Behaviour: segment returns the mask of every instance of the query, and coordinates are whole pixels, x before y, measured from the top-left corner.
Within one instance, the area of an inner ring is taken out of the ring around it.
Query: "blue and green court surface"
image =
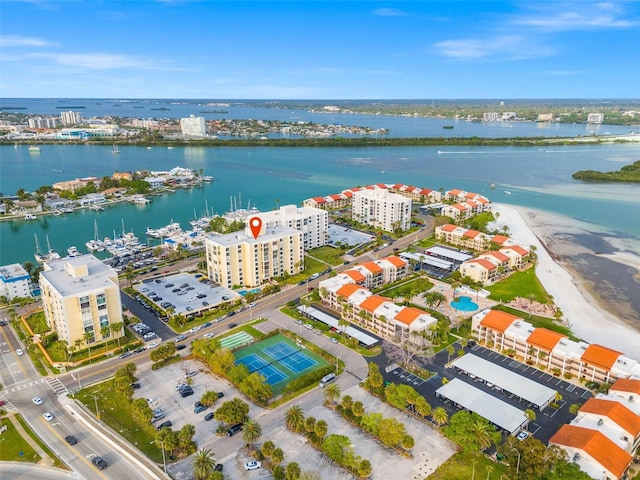
[[[294,342],[282,335],[277,335],[235,352],[236,363],[246,365],[250,373],[257,372],[263,375],[275,393],[279,392],[290,382],[295,378],[327,365],[327,362],[315,354],[305,349],[303,345]]]

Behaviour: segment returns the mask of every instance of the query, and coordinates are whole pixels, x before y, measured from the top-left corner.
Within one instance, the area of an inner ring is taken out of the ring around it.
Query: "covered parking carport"
[[[556,398],[557,391],[505,368],[472,354],[467,354],[458,358],[451,362],[451,366],[459,371],[464,373],[474,380],[478,379],[482,381],[491,388],[513,394],[525,401],[529,402],[529,406],[533,407],[541,411]]]
[[[455,378],[436,390],[436,397],[446,399],[452,402],[459,407],[478,414],[510,435],[513,435],[526,425],[528,420],[523,411],[459,379]]]

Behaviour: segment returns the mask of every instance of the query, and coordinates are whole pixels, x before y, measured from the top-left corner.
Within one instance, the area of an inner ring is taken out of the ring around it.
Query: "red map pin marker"
[[[258,217],[254,217],[250,219],[249,225],[252,233],[254,237],[254,239],[257,239],[260,233],[262,226],[262,220]]]

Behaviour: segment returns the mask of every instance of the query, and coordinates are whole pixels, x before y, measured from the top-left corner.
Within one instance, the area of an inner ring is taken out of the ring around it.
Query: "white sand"
[[[530,219],[538,216],[541,213],[531,209],[519,209],[501,204],[492,204],[492,210],[500,215],[495,223],[508,226],[512,238],[527,245],[535,245],[538,258],[536,272],[537,276],[549,294],[553,296],[554,301],[561,309],[573,332],[579,337],[590,343],[596,343],[617,350],[640,362],[640,332],[634,330],[609,313],[600,308],[596,301],[583,289],[579,289],[575,279],[559,264],[554,261],[532,230],[537,224]],[[618,254],[609,255],[611,259],[638,268],[640,265],[634,255]],[[547,242],[545,232],[541,230],[536,232],[540,238]],[[549,218],[545,213],[545,221]]]

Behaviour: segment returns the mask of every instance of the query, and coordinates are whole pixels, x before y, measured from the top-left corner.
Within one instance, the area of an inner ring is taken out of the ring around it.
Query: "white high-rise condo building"
[[[62,125],[75,125],[83,123],[83,118],[79,112],[68,111],[66,112],[61,112],[60,117]]]
[[[309,207],[296,207],[296,205],[281,206],[278,210],[253,215],[246,220],[248,224],[252,217],[259,217],[262,221],[263,227],[267,228],[279,226],[286,226],[302,232],[303,236],[303,247],[305,251],[326,245],[328,234],[328,212],[319,208]]]
[[[50,328],[58,334],[58,338],[66,342],[69,349],[77,343],[86,346],[124,336],[121,299],[117,272],[90,254],[75,257],[67,257],[56,261],[45,263],[39,281],[42,293],[42,303],[46,321]],[[120,329],[111,330],[114,324],[120,324]]]
[[[238,232],[217,236],[206,236],[205,241],[207,266],[209,278],[215,282],[230,289],[234,286],[257,287],[274,278],[300,273],[304,267],[303,233],[290,227],[276,226],[267,228],[263,223],[262,230],[256,240],[247,225],[244,232]]]
[[[21,264],[13,264],[4,266],[0,266],[0,297],[5,297],[10,301],[16,298],[25,298],[31,296],[30,289],[30,275]]]
[[[358,222],[362,223],[387,231],[404,231],[410,229],[411,217],[411,200],[403,196],[389,192],[383,189],[377,189],[373,190],[363,190],[354,192],[353,197],[353,203],[352,218]]]
[[[196,117],[192,114],[187,118],[181,118],[180,121],[181,131],[183,135],[190,136],[195,136],[202,137],[206,136],[206,126],[204,117]]]

